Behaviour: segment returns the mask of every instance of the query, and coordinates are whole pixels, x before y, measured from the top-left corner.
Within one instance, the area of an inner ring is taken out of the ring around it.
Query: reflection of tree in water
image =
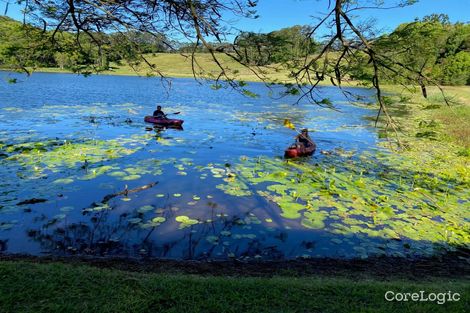
[[[248,212],[240,216],[235,215],[230,217],[222,213],[216,213],[216,203],[211,206],[211,218],[204,223],[192,226],[190,230],[186,232],[180,242],[186,242],[186,251],[183,250],[181,255],[185,258],[190,259],[201,259],[254,258],[277,259],[284,258],[284,253],[280,251],[276,245],[267,245],[263,237],[254,237],[244,234],[243,228],[248,226],[245,221],[255,216]],[[286,234],[281,231],[277,239],[286,240]]]
[[[0,252],[3,252],[7,250],[8,244],[7,246],[8,240],[0,240]]]
[[[39,242],[43,250],[61,254],[86,254],[97,255],[126,254],[126,239],[122,234],[126,232],[126,225],[125,216],[121,216],[118,221],[112,224],[106,222],[110,217],[110,213],[105,211],[90,215],[90,223],[82,222],[62,225],[54,228],[55,222],[47,221],[39,230],[32,229],[28,231],[28,236]]]
[[[280,259],[284,257],[284,253],[280,251],[276,245],[267,245],[264,240],[267,236],[283,243],[287,237],[285,232],[271,233],[260,237],[252,234],[245,234],[252,227],[246,223],[256,218],[249,211],[240,216],[229,216],[217,211],[217,204],[209,202],[210,212],[210,218],[193,225],[189,225],[180,230],[172,228],[167,239],[155,233],[161,225],[143,228],[141,223],[135,223],[139,219],[143,220],[145,213],[134,211],[126,212],[116,216],[114,207],[96,212],[90,212],[84,211],[87,221],[69,224],[65,220],[58,226],[57,220],[44,220],[44,224],[38,229],[28,230],[28,236],[38,242],[44,252],[63,255],[125,256],[142,257],[167,257],[189,259],[261,258],[266,259]],[[175,220],[175,214],[168,205],[164,210],[162,215],[168,223]]]

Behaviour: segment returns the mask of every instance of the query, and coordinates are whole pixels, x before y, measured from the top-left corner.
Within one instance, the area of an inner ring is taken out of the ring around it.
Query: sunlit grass
[[[190,53],[183,54],[177,53],[153,53],[144,56],[149,63],[155,65],[155,69],[151,69],[147,63],[143,61],[136,65],[131,65],[124,61],[118,64],[114,63],[110,63],[111,70],[102,72],[101,74],[118,75],[160,76],[160,73],[166,77],[187,78],[196,76],[200,78],[216,79],[221,72],[220,68],[209,53],[195,53],[195,62],[193,65]],[[238,81],[254,82],[258,82],[262,81],[280,83],[294,83],[295,79],[291,77],[290,70],[284,64],[273,64],[266,66],[254,66],[246,67],[225,54],[221,53],[216,53],[216,57],[226,72],[228,77],[232,78]],[[34,71],[59,73],[69,71],[56,68],[38,68]],[[321,81],[321,85],[332,85],[329,80]],[[344,84],[354,86],[357,84],[353,82]],[[223,76],[219,79],[225,80]]]
[[[190,54],[166,53],[147,54],[145,57],[149,63],[155,65],[155,70],[153,70],[145,62],[132,66],[123,61],[122,64],[110,63],[112,70],[103,72],[103,74],[123,75],[158,76],[162,74],[167,77],[175,77],[179,78],[192,77],[195,75],[200,78],[217,78],[221,70],[215,62],[210,54],[206,53],[199,53],[195,54],[194,72]],[[261,81],[261,79],[250,69],[235,61],[225,54],[218,53],[217,57],[223,67],[229,76],[242,81]],[[257,68],[256,71],[263,76],[268,77],[270,81],[289,82],[293,81],[289,76],[289,72],[280,64]],[[67,70],[62,70],[58,68],[39,68],[35,71],[52,72],[67,72]]]
[[[470,148],[470,86],[446,86],[442,87],[445,96],[449,101],[449,106],[445,103],[443,94],[436,86],[428,86],[428,99],[423,98],[417,87],[414,92],[410,92],[398,86],[385,86],[385,91],[395,94],[394,102],[401,97],[399,111],[409,110],[405,119],[399,119],[405,133],[409,134],[410,128],[414,128],[417,126],[411,121],[416,121],[427,120],[428,122],[433,120],[439,125],[438,130],[440,134],[447,138],[441,138],[441,141],[449,141],[459,146],[466,148]]]

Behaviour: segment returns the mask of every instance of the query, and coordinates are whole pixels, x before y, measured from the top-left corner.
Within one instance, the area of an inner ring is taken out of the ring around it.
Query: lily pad
[[[192,219],[187,216],[177,216],[175,219],[176,221],[180,223],[179,229],[180,228],[181,229],[192,226],[193,225],[198,224],[199,222],[198,220]]]
[[[74,182],[74,180],[70,178],[61,178],[63,179],[58,179],[53,182],[55,184],[70,184]]]
[[[131,224],[137,224],[141,222],[143,220],[140,218],[132,218],[127,221]]]
[[[152,219],[152,222],[155,223],[162,223],[166,221],[166,218],[164,217],[156,217]]]
[[[141,176],[139,175],[131,175],[123,177],[120,179],[126,181],[135,180],[141,178]]]
[[[154,207],[151,205],[147,205],[140,207],[137,211],[137,212],[142,213],[146,213],[146,212],[154,210]]]

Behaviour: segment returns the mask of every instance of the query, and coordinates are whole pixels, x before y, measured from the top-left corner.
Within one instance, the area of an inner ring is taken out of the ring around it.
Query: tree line
[[[470,85],[470,23],[451,23],[447,15],[439,14],[433,14],[422,19],[400,25],[391,33],[379,37],[372,42],[373,47],[388,60],[384,66],[382,79],[392,83],[404,83],[408,79],[401,74],[401,70],[404,66],[410,70],[411,75],[415,75],[414,80],[418,82],[426,77],[441,85]],[[370,80],[373,74],[372,66],[368,63],[369,59],[364,55],[359,55],[354,61],[347,64],[349,73],[353,79]]]
[[[22,23],[5,16],[0,16],[0,67],[14,69],[21,69],[41,67],[55,67],[80,72],[85,69],[92,69],[97,71],[110,69],[110,63],[135,62],[140,54],[168,52],[164,42],[167,39],[163,36],[154,36],[148,33],[133,31],[113,33],[94,33],[92,38],[85,34],[74,34],[64,31],[57,32],[51,31],[45,31],[27,24]],[[97,46],[93,40],[99,40],[104,44]]]
[[[55,67],[79,72],[108,70],[113,62],[118,65],[122,63],[136,64],[146,61],[140,56],[151,53],[177,53],[210,52],[206,46],[201,43],[196,45],[172,41],[165,36],[132,30],[114,33],[94,32],[93,36],[83,33],[74,34],[66,31],[43,30],[37,27],[22,23],[0,15],[0,68]],[[369,42],[377,52],[386,57],[390,64],[384,64],[382,80],[392,83],[405,83],[409,78],[400,74],[402,64],[406,66],[416,75],[413,79],[419,82],[420,76],[429,78],[442,85],[470,85],[470,24],[451,23],[446,15],[432,15],[419,20],[399,25],[392,33],[379,36]],[[233,43],[211,43],[212,47],[236,56],[237,60],[252,66],[285,65],[292,70],[305,61],[305,56],[313,56],[325,46],[324,42],[313,40],[313,27],[298,25],[267,33],[240,32]],[[373,67],[367,55],[357,51],[353,57],[341,59],[340,67],[354,80],[372,80]],[[334,74],[335,68],[324,69]],[[339,58],[333,54],[331,59]],[[318,68],[325,65],[317,63]],[[334,45],[330,50],[335,51]],[[93,41],[100,41],[99,45]]]

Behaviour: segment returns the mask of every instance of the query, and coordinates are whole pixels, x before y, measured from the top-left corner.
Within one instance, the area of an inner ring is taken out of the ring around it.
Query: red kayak
[[[296,146],[297,145],[292,146],[285,150],[284,158],[294,158],[306,156],[310,156],[314,153],[316,149],[316,145],[314,143],[312,146],[306,147],[302,145]]]
[[[164,126],[180,126],[183,124],[184,120],[176,119],[171,119],[157,118],[153,116],[146,116],[144,119],[145,122],[150,123],[156,124]]]

